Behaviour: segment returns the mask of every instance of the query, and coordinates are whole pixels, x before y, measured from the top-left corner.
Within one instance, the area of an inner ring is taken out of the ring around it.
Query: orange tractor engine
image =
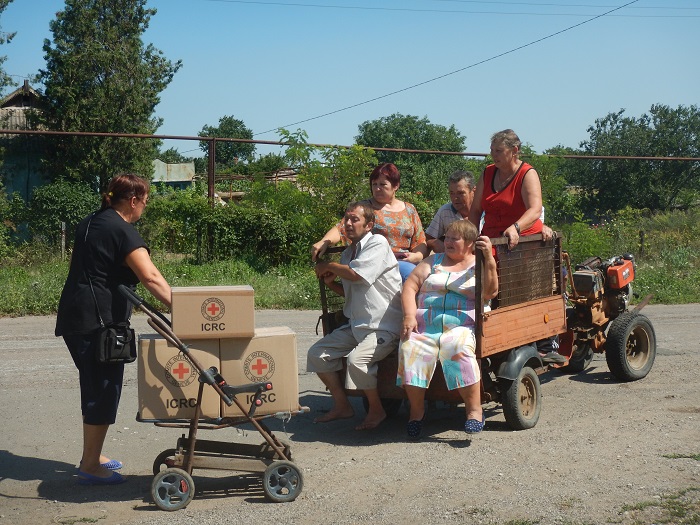
[[[569,368],[586,368],[594,353],[605,352],[606,330],[611,321],[627,311],[632,295],[632,285],[635,275],[635,264],[633,255],[627,254],[603,260],[599,257],[593,257],[576,266],[572,273],[568,254],[564,253],[570,291],[568,299],[571,306],[567,308],[567,333],[560,335],[560,353],[570,356]]]

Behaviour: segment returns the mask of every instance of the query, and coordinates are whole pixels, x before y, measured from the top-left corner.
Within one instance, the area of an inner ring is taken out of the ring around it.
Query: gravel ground
[[[272,420],[270,426],[280,437],[291,442],[294,459],[304,475],[304,490],[295,502],[274,505],[264,500],[259,476],[210,471],[194,471],[195,498],[185,510],[169,513],[158,510],[150,501],[151,466],[158,453],[174,446],[180,431],[136,422],[136,366],[129,365],[119,417],[107,438],[106,453],[123,461],[129,482],[115,487],[79,487],[75,482],[75,466],[81,450],[79,404],[76,373],[61,339],[53,338],[54,317],[0,318],[0,418],[4,443],[0,448],[0,524],[84,523],[174,525],[196,523],[203,525],[229,522],[307,524],[539,523],[543,524],[654,523],[663,518],[662,505],[685,490],[689,507],[700,517],[700,461],[689,456],[700,454],[700,344],[698,336],[700,305],[648,306],[643,310],[655,327],[659,346],[655,364],[647,379],[624,384],[612,379],[603,356],[597,354],[587,372],[570,376],[551,371],[541,376],[544,408],[536,428],[515,432],[506,425],[499,405],[486,405],[486,431],[468,440],[461,430],[464,410],[441,405],[430,406],[422,442],[405,442],[406,409],[374,431],[359,432],[352,430],[364,411],[356,398],[356,419],[313,425],[314,413],[329,406],[329,399],[315,375],[305,373],[305,351],[319,337],[313,332],[318,312],[262,311],[257,313],[257,326],[289,325],[298,335],[300,402],[312,410],[287,422]],[[246,429],[223,429],[198,436],[204,440],[260,442],[259,434]],[[142,316],[134,322],[139,331],[150,332]]]

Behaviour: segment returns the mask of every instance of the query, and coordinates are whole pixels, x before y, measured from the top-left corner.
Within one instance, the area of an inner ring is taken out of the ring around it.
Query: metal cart
[[[177,347],[199,373],[199,387],[195,412],[191,420],[169,421],[149,421],[160,427],[189,429],[188,435],[183,434],[178,440],[175,448],[162,451],[154,461],[151,494],[156,505],[162,510],[173,511],[185,508],[194,497],[195,485],[192,476],[193,469],[229,470],[248,473],[262,473],[262,487],[266,498],[273,502],[286,502],[295,500],[303,488],[303,475],[292,459],[290,446],[277,438],[265,424],[263,420],[277,414],[256,416],[256,408],[262,405],[262,395],[273,389],[271,382],[255,383],[234,386],[228,384],[215,367],[204,369],[188,348],[173,332],[169,320],[127,287],[120,285],[120,292],[135,306],[148,315],[148,324],[171,344]],[[249,423],[260,433],[264,440],[261,445],[203,440],[197,438],[198,430],[212,430],[238,426]],[[201,403],[205,385],[213,388],[227,406],[236,405],[244,416],[231,418],[202,419]],[[236,396],[251,393],[251,404],[246,408]],[[308,408],[300,407],[298,411],[284,415],[290,416],[308,412]]]

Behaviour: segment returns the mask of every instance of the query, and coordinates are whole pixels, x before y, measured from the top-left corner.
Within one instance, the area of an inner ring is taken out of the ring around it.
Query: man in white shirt
[[[345,297],[344,313],[350,323],[340,327],[317,342],[309,349],[307,359],[307,371],[316,372],[328,389],[334,401],[334,406],[327,414],[316,418],[315,423],[354,417],[354,411],[348,399],[338,372],[342,369],[342,358],[347,356],[347,374],[345,383],[348,389],[362,389],[368,400],[369,407],[365,420],[355,428],[361,430],[376,428],[386,417],[377,389],[377,363],[397,348],[402,318],[402,312],[400,299],[401,279],[397,261],[385,237],[371,233],[374,223],[374,215],[371,207],[355,202],[348,205],[343,221],[346,236],[352,242],[341,256],[340,262],[318,262],[315,271],[333,291]]]

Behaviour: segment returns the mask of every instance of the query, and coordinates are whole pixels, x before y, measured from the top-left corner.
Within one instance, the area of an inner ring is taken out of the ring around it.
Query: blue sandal
[[[115,485],[123,483],[127,481],[125,477],[118,473],[113,471],[110,477],[104,478],[96,476],[83,472],[79,470],[77,476],[78,474],[78,484],[83,485]]]
[[[407,435],[408,439],[414,441],[419,440],[422,435],[423,419],[419,420],[413,420],[408,422],[407,427]]]
[[[479,433],[483,430],[485,423],[485,416],[482,412],[482,420],[480,421],[476,419],[468,419],[464,425],[464,429],[467,434],[475,434]]]

